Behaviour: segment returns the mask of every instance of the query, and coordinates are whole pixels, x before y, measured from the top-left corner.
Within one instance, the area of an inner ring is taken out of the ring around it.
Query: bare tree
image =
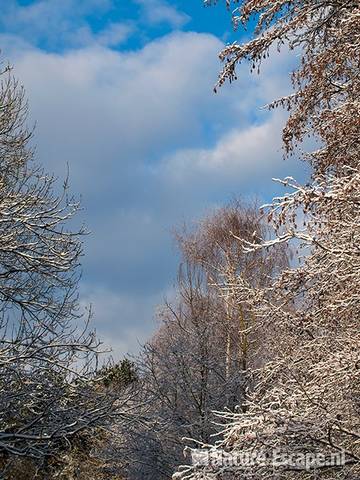
[[[250,287],[257,288],[267,286],[288,265],[289,257],[289,251],[283,246],[273,248],[271,252],[257,249],[248,254],[244,254],[244,244],[251,242],[261,243],[269,238],[270,231],[269,227],[261,216],[256,205],[247,205],[239,200],[235,200],[228,205],[220,209],[201,221],[197,229],[193,232],[186,232],[182,235],[178,233],[178,239],[186,255],[195,262],[199,263],[204,271],[209,286],[222,301],[224,310],[221,320],[226,336],[225,346],[226,366],[226,379],[230,376],[233,371],[242,371],[245,379],[248,368],[258,366],[264,358],[263,344],[259,330],[262,322],[256,322],[252,307],[241,290],[241,284],[247,285],[246,290]],[[246,396],[246,391],[251,386],[244,382],[242,395],[234,400],[236,405],[242,404]]]
[[[225,357],[222,345],[225,341],[224,332],[220,320],[223,308],[217,297],[209,291],[201,268],[187,262],[179,268],[176,299],[172,302],[168,302],[159,309],[160,327],[152,339],[144,347],[138,362],[139,369],[143,380],[143,394],[152,401],[149,414],[153,419],[153,427],[150,433],[146,428],[141,431],[141,438],[133,443],[131,457],[140,460],[136,469],[130,478],[143,478],[150,479],[169,478],[175,466],[181,464],[183,446],[182,437],[198,437],[208,441],[215,430],[211,420],[211,410],[227,407],[226,392],[238,388],[239,375],[226,379],[225,374]]]
[[[266,239],[267,227],[261,222],[257,209],[236,201],[213,213],[190,229],[185,228],[176,235],[182,256],[176,287],[176,297],[159,310],[160,327],[152,340],[146,344],[139,360],[139,368],[142,373],[146,395],[152,399],[153,413],[160,427],[156,435],[152,433],[151,438],[142,430],[142,438],[148,438],[146,449],[143,444],[137,456],[149,466],[153,467],[129,478],[168,478],[174,467],[182,462],[183,437],[195,438],[204,443],[209,442],[212,434],[216,433],[213,411],[225,409],[232,411],[243,405],[253,380],[248,376],[249,366],[258,362],[260,342],[255,333],[254,317],[247,306],[247,299],[239,300],[239,292],[235,290],[235,284],[227,284],[239,275],[256,285],[267,285],[276,271],[288,263],[285,248],[274,249],[272,255],[265,256],[260,251],[248,256],[244,255],[239,235],[252,239]],[[145,460],[144,451],[149,455]]]

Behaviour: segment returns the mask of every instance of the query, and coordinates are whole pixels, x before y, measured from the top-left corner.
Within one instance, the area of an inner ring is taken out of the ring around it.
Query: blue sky
[[[285,94],[290,90],[288,74],[295,60],[287,52],[275,53],[272,61],[264,65],[261,76],[251,76],[245,66],[241,68],[238,82],[224,87],[215,96],[213,88],[220,67],[217,56],[224,43],[240,37],[247,38],[252,32],[232,32],[229,13],[222,2],[211,8],[204,8],[201,0],[21,0],[7,0],[0,14],[0,43],[3,59],[14,65],[14,73],[26,88],[31,110],[31,122],[36,121],[35,137],[37,160],[62,179],[69,164],[71,186],[74,193],[81,195],[84,209],[81,216],[92,232],[86,239],[81,290],[83,302],[93,304],[95,325],[100,336],[113,347],[116,359],[127,352],[136,352],[139,346],[155,329],[154,312],[165,296],[171,294],[178,261],[170,230],[186,221],[191,222],[236,196],[269,201],[274,194],[283,193],[270,178],[292,175],[301,180],[305,176],[304,165],[295,159],[283,161],[281,150],[281,126],[286,115],[282,112],[269,113],[262,107],[274,98]]]

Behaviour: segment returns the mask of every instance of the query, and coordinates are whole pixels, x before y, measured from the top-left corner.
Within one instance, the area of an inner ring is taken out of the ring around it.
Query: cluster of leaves
[[[139,379],[137,371],[136,366],[133,362],[126,358],[119,363],[104,367],[100,370],[98,374],[102,379],[103,384],[106,388],[119,389],[123,389],[137,381]]]

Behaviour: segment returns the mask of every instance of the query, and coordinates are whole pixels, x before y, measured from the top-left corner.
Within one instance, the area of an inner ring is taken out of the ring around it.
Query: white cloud
[[[52,50],[64,50],[70,48],[77,48],[97,43],[107,46],[117,46],[128,38],[135,29],[134,25],[127,22],[121,23],[110,23],[104,27],[102,31],[94,33],[87,19],[89,14],[105,15],[113,6],[113,0],[38,0],[28,5],[23,5],[15,0],[9,0],[3,7],[0,23],[2,29],[31,45],[42,45]]]
[[[133,0],[138,4],[142,6],[144,14],[144,20],[148,23],[152,24],[167,23],[174,28],[180,28],[189,21],[189,17],[184,13],[179,11],[164,0]]]
[[[130,24],[120,23],[110,23],[104,30],[100,31],[100,33],[95,36],[95,39],[100,45],[112,47],[117,46],[122,43],[129,38],[129,37],[134,31],[134,26]]]
[[[68,32],[66,40],[63,44],[70,49],[89,48],[98,46],[103,47],[118,47],[130,38],[136,30],[135,25],[130,22],[125,23],[111,23],[95,34],[88,25],[85,25]]]
[[[239,181],[259,180],[259,172],[263,175],[269,175],[282,161],[280,130],[283,118],[280,114],[272,115],[267,121],[259,125],[249,125],[245,128],[235,129],[228,132],[219,139],[213,148],[188,149],[179,151],[164,160],[158,168],[159,171],[163,171],[175,184],[191,182],[195,178],[201,176],[204,180],[212,178],[217,181],[227,182],[235,178]]]
[[[4,55],[11,58],[16,67],[15,73],[25,85],[30,98],[32,115],[37,122],[38,149],[43,160],[59,173],[58,167],[69,161],[74,183],[81,182],[81,191],[93,190],[95,181],[98,189],[108,190],[108,169],[137,164],[148,161],[153,152],[160,153],[184,145],[192,145],[203,136],[203,113],[208,117],[213,109],[221,106],[224,100],[212,94],[210,86],[217,70],[216,54],[222,45],[214,36],[191,33],[177,33],[152,42],[139,51],[123,53],[96,46],[79,50],[73,50],[62,54],[46,53],[37,49],[15,50],[1,37]],[[223,116],[219,108],[219,119]]]
[[[94,31],[92,27],[90,17],[96,15],[97,18],[105,18],[117,9],[115,0],[35,0],[27,5],[22,4],[17,0],[7,0],[2,7],[2,11],[0,19],[0,28],[10,34],[15,35],[30,44],[36,46],[41,46],[51,51],[63,51],[70,48],[77,48],[97,43],[104,46],[117,47],[137,30],[136,22],[126,21],[106,24],[100,32]],[[133,0],[135,4],[140,5],[142,13],[139,21],[148,26],[152,26],[163,23],[167,24],[175,30],[181,27],[190,19],[187,15],[173,7],[165,0]]]
[[[176,259],[171,244],[170,228],[185,219],[191,219],[210,205],[228,198],[233,194],[252,191],[266,191],[272,174],[293,173],[289,164],[283,164],[278,150],[280,142],[280,126],[278,116],[269,117],[258,109],[278,87],[281,68],[286,68],[285,61],[276,69],[268,71],[263,82],[244,73],[236,84],[214,96],[211,88],[217,76],[218,68],[217,54],[223,44],[212,35],[179,32],[151,42],[141,49],[127,52],[114,51],[105,46],[122,38],[121,26],[118,31],[108,32],[107,40],[61,53],[48,53],[25,44],[16,37],[0,36],[0,42],[5,56],[15,64],[15,74],[25,86],[29,96],[32,116],[38,122],[35,134],[38,157],[48,170],[54,171],[61,177],[65,174],[67,161],[70,166],[71,185],[74,191],[83,194],[86,221],[93,233],[86,241],[84,264],[85,300],[93,303],[100,333],[120,352],[136,349],[137,339],[142,340],[153,329],[152,314],[154,305],[162,301],[162,293],[175,275]]]

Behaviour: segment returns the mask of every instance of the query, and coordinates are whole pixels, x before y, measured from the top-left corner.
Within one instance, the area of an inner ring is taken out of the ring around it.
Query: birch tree
[[[178,235],[178,240],[187,257],[202,267],[209,286],[221,301],[223,308],[221,323],[225,336],[225,354],[226,362],[225,377],[229,378],[233,372],[243,372],[244,380],[249,367],[259,365],[264,357],[263,343],[255,332],[260,326],[261,322],[255,326],[255,318],[250,304],[241,290],[241,283],[250,287],[258,287],[268,285],[276,275],[288,265],[289,257],[289,251],[283,246],[279,246],[270,252],[266,252],[258,249],[250,254],[244,254],[244,243],[254,242],[260,243],[268,239],[270,232],[268,225],[261,217],[256,205],[249,205],[239,200],[235,200],[226,206],[219,209],[201,220],[193,232],[186,232]],[[235,399],[235,404],[239,405],[246,396],[246,390],[250,387],[244,381],[242,394]]]

